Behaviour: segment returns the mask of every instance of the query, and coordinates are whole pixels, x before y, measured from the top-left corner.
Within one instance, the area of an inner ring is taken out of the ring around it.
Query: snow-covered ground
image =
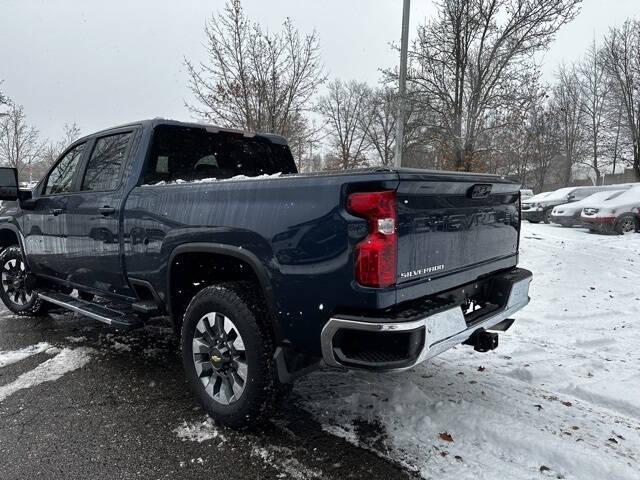
[[[469,347],[458,347],[429,362],[402,374],[384,374],[317,372],[300,381],[296,389],[304,398],[304,405],[328,431],[401,463],[426,478],[493,479],[565,478],[570,479],[640,479],[640,235],[612,236],[589,234],[585,230],[524,223],[520,265],[534,271],[530,305],[516,316],[518,322],[500,338],[500,347],[494,352],[479,355]]]

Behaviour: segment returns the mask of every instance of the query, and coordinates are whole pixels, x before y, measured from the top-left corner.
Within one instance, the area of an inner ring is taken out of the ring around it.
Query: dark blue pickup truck
[[[35,315],[54,304],[122,329],[136,327],[152,316],[170,316],[181,339],[183,361],[189,383],[209,413],[223,423],[239,426],[264,418],[272,410],[284,384],[320,365],[382,371],[407,369],[462,342],[482,352],[497,347],[497,332],[511,327],[513,314],[527,304],[531,272],[517,268],[520,225],[519,184],[500,176],[419,170],[377,168],[317,174],[299,174],[283,137],[156,119],[124,125],[85,137],[71,144],[32,192],[18,191],[15,169],[0,168],[0,199],[19,203],[11,213],[0,216],[1,299],[16,314]]]

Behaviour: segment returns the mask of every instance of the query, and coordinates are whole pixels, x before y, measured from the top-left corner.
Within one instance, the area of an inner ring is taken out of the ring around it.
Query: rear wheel
[[[614,229],[616,233],[621,234],[631,233],[635,231],[637,226],[636,222],[638,222],[633,214],[626,214],[621,216],[617,219],[615,224]]]
[[[29,285],[27,278],[28,271],[24,262],[22,252],[20,246],[15,245],[7,248],[0,254],[1,281],[0,294],[0,298],[9,310],[20,315],[36,315],[45,312],[45,307],[44,302],[38,298],[37,294]]]
[[[182,347],[183,363],[189,383],[205,409],[216,421],[234,427],[244,427],[267,419],[273,411],[279,391],[279,385],[273,360],[274,346],[272,335],[262,306],[253,292],[252,285],[244,282],[231,282],[205,288],[195,295],[185,313],[182,328]]]

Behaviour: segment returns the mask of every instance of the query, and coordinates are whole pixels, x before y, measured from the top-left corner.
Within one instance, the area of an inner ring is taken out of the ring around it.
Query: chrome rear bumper
[[[504,307],[496,313],[491,313],[468,327],[461,307],[459,306],[435,313],[420,319],[406,322],[382,322],[364,321],[335,317],[330,319],[321,332],[321,345],[324,362],[329,366],[340,367],[346,366],[337,359],[334,350],[333,340],[336,333],[343,329],[367,332],[402,332],[422,330],[424,337],[423,343],[418,355],[406,365],[399,368],[371,367],[378,370],[397,371],[410,368],[451,348],[469,339],[474,332],[482,329],[487,330],[500,329],[500,324],[529,303],[528,291],[532,277],[530,273],[528,276],[512,283],[507,301]],[[367,368],[349,365],[348,368]]]

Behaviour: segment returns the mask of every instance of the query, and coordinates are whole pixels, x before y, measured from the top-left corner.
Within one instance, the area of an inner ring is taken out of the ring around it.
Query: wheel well
[[[616,219],[614,226],[617,227],[621,221],[627,218],[629,218],[633,220],[636,228],[640,227],[640,217],[635,214],[636,213],[630,212],[626,212],[622,214]]]
[[[265,296],[258,277],[253,268],[246,262],[239,258],[222,254],[195,252],[187,252],[175,256],[172,260],[170,268],[169,298],[172,318],[177,331],[181,328],[182,318],[189,303],[196,293],[208,286],[224,282],[235,281],[250,281],[256,284],[256,290],[262,295],[262,299],[266,304]]]
[[[0,229],[0,251],[1,251],[10,246],[15,245],[19,245],[19,241],[17,235],[12,230],[6,229]]]

